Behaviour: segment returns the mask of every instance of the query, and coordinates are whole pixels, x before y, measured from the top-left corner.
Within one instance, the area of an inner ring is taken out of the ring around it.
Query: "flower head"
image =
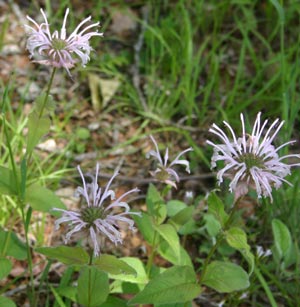
[[[216,161],[224,161],[224,167],[218,171],[217,176],[219,186],[223,181],[223,176],[232,179],[228,189],[235,194],[236,199],[248,193],[249,188],[255,189],[259,198],[262,196],[269,197],[273,202],[272,193],[272,187],[279,188],[283,182],[290,183],[283,178],[290,173],[291,166],[299,166],[300,164],[285,164],[282,160],[293,157],[300,158],[300,154],[295,154],[285,155],[280,157],[278,153],[280,149],[296,141],[290,141],[285,143],[276,148],[272,143],[285,121],[278,123],[280,119],[276,119],[265,132],[268,120],[261,123],[261,113],[259,112],[256,118],[251,134],[246,134],[245,129],[244,118],[242,114],[240,115],[242,126],[242,136],[238,139],[233,130],[229,124],[224,121],[225,126],[229,129],[231,135],[231,139],[226,135],[224,131],[215,124],[208,130],[218,136],[224,144],[215,144],[211,141],[207,141],[208,144],[214,147],[214,153],[211,160],[211,164],[212,168],[216,167]]]
[[[178,154],[176,158],[170,163],[168,165],[169,153],[168,148],[166,148],[166,152],[165,153],[164,158],[162,158],[158,149],[158,146],[155,140],[151,134],[150,137],[155,146],[155,150],[151,150],[147,153],[146,157],[148,158],[152,155],[157,161],[157,168],[155,171],[151,171],[150,174],[157,180],[161,182],[163,182],[172,186],[176,188],[176,182],[180,181],[179,175],[177,173],[172,167],[177,164],[178,165],[183,165],[186,167],[186,171],[190,174],[189,162],[186,160],[180,160],[179,158],[185,153],[194,150],[191,148],[189,148],[185,150]]]
[[[256,253],[258,258],[264,257],[268,257],[268,256],[272,255],[272,251],[270,249],[264,250],[264,248],[262,246],[258,245],[256,247]]]
[[[82,28],[84,24],[90,21],[91,17],[84,19],[69,36],[67,36],[66,29],[66,25],[67,17],[69,13],[69,9],[66,10],[61,30],[59,31],[54,31],[51,35],[50,26],[43,10],[41,10],[44,19],[43,23],[39,24],[29,16],[26,16],[28,20],[33,23],[33,26],[25,25],[25,27],[29,30],[29,34],[26,47],[30,53],[30,57],[39,57],[35,62],[46,65],[60,68],[61,67],[65,68],[69,75],[71,75],[69,69],[75,66],[76,63],[81,61],[82,66],[85,66],[89,60],[89,54],[92,49],[89,44],[89,41],[92,36],[103,36],[103,33],[99,33],[96,31],[86,32],[91,29],[99,26],[99,22],[91,24]]]
[[[87,184],[79,166],[77,167],[82,179],[83,187],[77,187],[77,195],[83,197],[85,203],[79,211],[72,211],[55,208],[54,210],[62,212],[62,216],[54,222],[57,230],[62,223],[68,223],[71,229],[66,235],[65,239],[65,243],[68,242],[73,234],[77,233],[90,239],[95,256],[98,256],[100,252],[100,248],[97,236],[100,234],[107,236],[114,244],[122,243],[122,239],[120,231],[118,229],[118,222],[124,222],[128,224],[130,229],[134,231],[134,221],[127,217],[129,215],[141,215],[137,212],[131,212],[127,203],[123,201],[124,197],[131,193],[140,191],[136,188],[125,193],[116,199],[114,191],[109,188],[114,178],[119,174],[116,170],[103,191],[97,184],[98,179],[99,167],[97,163],[96,170],[96,176],[92,178],[92,182]],[[106,200],[111,202],[107,205],[103,205]]]

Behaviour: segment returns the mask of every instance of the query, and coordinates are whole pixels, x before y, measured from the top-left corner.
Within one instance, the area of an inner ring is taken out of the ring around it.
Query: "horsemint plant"
[[[255,265],[254,257],[247,242],[247,235],[235,220],[235,214],[238,209],[239,204],[251,188],[256,191],[258,198],[265,197],[269,197],[273,203],[272,188],[279,189],[283,183],[291,184],[284,178],[291,173],[291,167],[296,166],[300,166],[300,163],[285,163],[281,161],[289,158],[299,160],[300,154],[291,154],[280,156],[279,151],[286,146],[296,141],[289,141],[276,147],[273,142],[285,122],[276,119],[267,129],[268,119],[261,123],[261,111],[257,115],[251,134],[246,132],[244,118],[243,114],[240,115],[242,130],[241,136],[237,137],[231,126],[225,120],[224,123],[230,132],[230,137],[219,127],[214,123],[209,131],[222,140],[222,144],[217,144],[209,140],[206,142],[214,148],[214,152],[212,156],[211,163],[212,168],[216,167],[218,163],[223,163],[221,169],[216,173],[219,186],[223,181],[223,177],[230,179],[229,189],[234,195],[234,202],[229,215],[225,212],[223,203],[216,195],[215,193],[211,193],[208,198],[208,211],[219,225],[219,231],[216,239],[204,263],[201,274],[200,282],[212,287],[217,290],[223,292],[227,292],[226,285],[221,286],[212,278],[212,274],[220,274],[221,280],[229,282],[228,286],[229,290],[239,290],[238,285],[239,279],[246,281],[242,273],[241,268],[235,265],[238,270],[230,272],[227,267],[228,264],[215,261],[211,262],[211,259],[218,247],[225,240],[233,248],[239,251],[244,257],[248,263],[250,268],[249,273],[255,272],[258,279],[262,285],[272,306],[277,306],[272,293],[259,270]],[[287,227],[282,222],[277,219],[273,219],[272,224],[273,234],[276,248],[280,258],[288,258],[292,250],[291,245],[290,233]],[[226,274],[221,272],[229,272],[231,277]],[[230,264],[233,270],[233,264]],[[285,246],[286,250],[282,247]]]
[[[116,171],[103,191],[97,184],[99,168],[97,164],[96,175],[92,177],[92,183],[87,183],[79,167],[78,169],[84,186],[77,189],[77,193],[83,197],[84,205],[77,211],[70,211],[58,208],[53,210],[62,212],[62,216],[55,221],[57,228],[63,223],[67,223],[69,227],[64,240],[68,242],[73,235],[78,239],[87,239],[88,247],[88,253],[82,247],[70,247],[64,246],[39,248],[37,251],[68,265],[76,265],[82,267],[78,281],[78,286],[72,288],[74,292],[73,299],[85,306],[97,306],[105,301],[110,302],[117,299],[108,293],[128,292],[137,295],[129,301],[129,305],[144,304],[172,304],[190,301],[200,293],[200,287],[197,282],[196,274],[193,268],[192,262],[187,253],[181,245],[177,230],[191,218],[193,209],[180,202],[170,203],[168,209],[162,196],[153,185],[149,187],[146,200],[147,212],[139,213],[130,211],[128,204],[123,201],[123,197],[138,190],[133,189],[114,200],[115,194],[110,188],[112,181],[116,176]],[[116,244],[122,242],[121,234],[118,229],[118,222],[124,222],[132,228],[133,222],[128,215],[133,217],[142,234],[151,247],[146,266],[139,258],[127,257],[118,259],[114,256],[100,253],[99,236],[103,235]],[[164,162],[158,158],[158,162],[163,164],[157,167],[167,167],[169,171],[174,164],[183,165],[189,170],[189,162],[185,160],[179,160],[179,156],[192,149],[188,149],[179,154],[175,160],[167,166],[168,150]],[[175,266],[167,269],[158,267],[154,264],[154,258],[158,253]],[[156,151],[155,158],[160,157],[157,144],[154,140]],[[69,295],[62,289],[58,289],[61,296]],[[176,173],[172,180],[179,181],[180,176]],[[162,182],[169,186],[175,186],[164,179]],[[127,303],[118,301],[115,305],[122,306]],[[110,291],[108,285],[108,278],[114,280],[110,285]],[[101,296],[97,290],[101,288]],[[179,203],[182,207],[176,208]],[[172,169],[171,175],[176,171]],[[134,293],[130,288],[135,288]],[[119,209],[124,210],[120,214]],[[112,202],[107,204],[107,200]]]
[[[61,246],[55,247],[44,247],[35,249],[39,252],[49,257],[60,261],[70,266],[76,265],[81,269],[78,281],[78,286],[73,288],[73,296],[76,301],[84,306],[98,306],[103,303],[108,299],[109,289],[109,276],[122,274],[135,275],[137,271],[125,262],[113,256],[102,253],[100,241],[102,236],[106,237],[115,244],[123,243],[122,235],[119,229],[121,224],[127,224],[131,230],[135,230],[134,225],[134,221],[129,218],[130,215],[141,216],[139,212],[130,211],[129,204],[123,200],[129,194],[140,191],[136,188],[131,190],[117,197],[115,191],[110,188],[113,180],[119,174],[116,170],[104,188],[98,186],[99,164],[96,165],[96,176],[89,176],[93,181],[87,182],[79,166],[78,170],[82,179],[83,186],[77,188],[76,195],[82,197],[84,202],[77,211],[66,210],[59,208],[52,209],[63,213],[55,222],[57,230],[61,224],[66,223],[70,229],[65,236],[65,243],[68,243],[73,236],[74,241],[79,241],[84,240],[88,243],[86,248]],[[65,294],[64,291],[60,292],[61,296]]]
[[[31,305],[33,307],[37,305],[33,273],[32,255],[28,236],[31,219],[32,210],[48,212],[54,207],[63,209],[64,205],[56,195],[48,189],[36,183],[39,178],[32,178],[31,173],[31,169],[34,163],[39,163],[37,159],[32,159],[33,150],[45,134],[49,132],[51,122],[49,116],[54,104],[50,92],[56,69],[61,67],[65,69],[70,77],[70,69],[74,67],[79,61],[84,67],[89,60],[89,56],[92,49],[89,41],[94,36],[102,36],[102,34],[90,29],[98,27],[99,22],[87,25],[91,17],[84,19],[68,37],[66,33],[66,23],[69,10],[67,8],[62,27],[60,31],[55,31],[51,34],[50,28],[45,12],[41,10],[44,19],[43,23],[39,24],[30,17],[26,16],[33,26],[25,25],[28,32],[27,48],[31,57],[35,62],[49,66],[53,68],[46,91],[36,98],[31,112],[28,117],[28,129],[27,138],[25,142],[26,151],[21,153],[13,151],[9,134],[10,125],[6,122],[5,109],[6,98],[8,94],[6,90],[4,94],[2,105],[3,120],[2,121],[7,146],[9,153],[11,168],[0,166],[1,179],[1,192],[15,198],[22,215],[22,219],[25,231],[26,245],[28,265],[30,280],[29,287],[32,289],[28,292]],[[14,235],[12,231],[0,231],[0,235],[5,243],[1,255],[5,257],[10,255],[24,259],[24,255],[14,252],[10,254],[20,243]],[[11,264],[7,258],[3,258],[3,262],[7,268],[6,272],[9,273]],[[18,164],[19,159],[21,161],[19,166]]]
[[[226,175],[231,180],[230,189],[235,195],[235,202],[230,213],[226,214],[222,201],[212,192],[208,198],[208,211],[219,225],[216,241],[200,269],[198,278],[191,259],[181,243],[179,235],[188,233],[185,227],[192,219],[195,208],[178,201],[165,202],[166,193],[158,191],[153,185],[149,187],[146,200],[147,212],[143,212],[141,217],[136,213],[129,210],[128,204],[123,201],[123,197],[137,190],[131,190],[115,200],[109,183],[115,178],[116,172],[112,177],[103,192],[98,186],[98,165],[91,183],[86,182],[79,168],[84,187],[78,189],[79,195],[83,196],[85,203],[79,212],[67,211],[53,192],[40,186],[27,184],[27,168],[30,164],[32,151],[43,135],[48,131],[50,123],[47,112],[48,108],[48,99],[55,68],[62,67],[68,71],[80,60],[84,66],[89,58],[88,35],[85,31],[99,24],[93,24],[78,33],[79,28],[88,20],[84,20],[67,39],[65,30],[67,10],[60,34],[56,31],[51,35],[47,18],[41,26],[32,20],[37,29],[31,28],[31,45],[26,46],[32,54],[41,56],[40,63],[53,66],[53,71],[46,94],[39,97],[35,108],[29,117],[29,129],[26,154],[22,160],[19,173],[8,138],[7,141],[10,152],[12,168],[0,168],[4,184],[1,189],[18,198],[22,212],[27,241],[28,258],[31,262],[28,234],[32,209],[48,211],[54,207],[63,214],[56,222],[56,227],[66,222],[71,229],[66,233],[66,242],[75,234],[88,241],[88,253],[84,248],[65,246],[37,248],[36,250],[52,259],[56,259],[70,266],[73,271],[80,269],[80,275],[76,286],[67,287],[63,284],[56,288],[49,286],[59,305],[63,306],[62,297],[73,300],[84,306],[123,306],[127,303],[114,297],[110,293],[136,294],[128,303],[129,305],[144,304],[171,306],[191,306],[193,299],[202,291],[201,286],[208,286],[220,292],[233,292],[247,288],[249,284],[249,275],[254,269],[254,257],[247,242],[247,237],[243,229],[237,226],[234,216],[239,200],[248,192],[245,183],[257,191],[258,196],[269,196],[272,201],[271,189],[280,187],[293,164],[285,164],[280,160],[292,157],[299,159],[299,155],[287,155],[279,158],[278,150],[292,142],[288,142],[276,148],[272,143],[283,123],[271,134],[278,121],[272,124],[263,137],[267,122],[261,123],[259,113],[251,135],[246,137],[244,119],[242,115],[242,136],[238,139],[227,122],[233,141],[218,127],[214,124],[211,132],[219,136],[224,143],[220,145],[207,141],[215,148],[211,166],[216,167],[216,162],[221,161],[226,165],[217,173],[220,184]],[[127,215],[132,215],[141,233],[151,247],[146,267],[140,259],[131,257],[119,259],[113,256],[100,253],[99,235],[103,234],[116,243],[121,243],[122,239],[118,226],[119,222],[126,222],[132,229],[133,223]],[[168,149],[162,159],[156,141],[151,137],[156,149],[148,154],[158,161],[157,168],[151,172],[155,179],[166,184],[169,188],[175,187],[180,178],[173,166],[184,165],[189,173],[189,161],[178,159],[191,149],[184,150],[168,165]],[[242,254],[249,263],[249,274],[241,267],[227,261],[212,261],[215,251],[223,240]],[[156,253],[170,262],[174,267],[159,267],[154,260]],[[7,251],[11,251],[15,247],[10,239],[11,233],[1,232]],[[73,35],[86,39],[82,46],[76,45],[74,50],[69,48],[73,41]],[[276,219],[272,226],[280,234],[285,227]],[[1,265],[7,265],[6,253],[2,251]],[[36,302],[33,297],[31,306],[35,306]],[[117,208],[125,210],[121,212],[114,212]],[[31,285],[34,293],[34,283],[32,279]],[[91,32],[91,36],[102,35]],[[105,206],[106,201],[112,202]],[[109,284],[109,278],[114,281]],[[31,205],[26,209],[25,204]]]

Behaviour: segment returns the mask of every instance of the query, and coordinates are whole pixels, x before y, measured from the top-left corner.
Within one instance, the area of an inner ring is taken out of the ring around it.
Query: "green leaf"
[[[55,302],[61,307],[67,307],[63,301],[60,295],[59,294],[52,285],[49,285],[50,288],[55,298]]]
[[[165,204],[163,203],[161,204],[156,204],[155,207],[155,221],[157,225],[158,225],[162,224],[165,220],[167,216],[167,209]]]
[[[171,218],[169,219],[168,223],[172,224],[178,230],[179,230],[181,226],[185,224],[191,220],[193,215],[194,209],[191,205],[190,207],[187,207],[181,210],[177,213]]]
[[[78,127],[75,132],[76,136],[80,139],[82,140],[86,140],[90,138],[90,133],[89,129],[88,129],[84,127]]]
[[[21,241],[18,238],[14,232],[8,231],[0,230],[0,253],[4,256],[11,256],[19,260],[23,260],[27,258],[27,249],[25,244]]]
[[[155,229],[160,235],[169,245],[178,259],[180,259],[180,241],[177,233],[173,226],[168,224],[163,224],[156,227],[155,228]]]
[[[156,205],[164,203],[162,198],[160,194],[156,188],[153,184],[150,184],[147,193],[146,200],[147,210],[150,216],[156,216],[157,212],[156,211]]]
[[[60,285],[57,289],[57,293],[60,295],[65,297],[75,302],[76,302],[77,292],[77,288],[75,287],[70,286],[66,286],[62,287]]]
[[[108,296],[108,297],[105,303],[102,304],[98,307],[127,307],[127,302],[117,297],[112,296]]]
[[[292,241],[290,232],[287,226],[282,222],[278,219],[273,219],[272,222],[272,229],[274,238],[275,246],[279,254],[280,258],[282,258],[288,255],[292,245]]]
[[[144,239],[151,245],[153,244],[155,230],[154,229],[153,222],[151,217],[148,213],[142,212],[142,216],[141,217],[134,215],[132,216],[133,220],[134,218],[135,224],[141,233]]]
[[[228,216],[225,211],[224,209],[224,205],[223,203],[217,195],[213,192],[211,192],[208,197],[208,213],[212,214],[218,220],[222,227],[224,226],[228,218]]]
[[[176,200],[169,200],[167,204],[167,214],[169,217],[173,217],[174,216],[184,209],[187,208],[187,205],[183,202]]]
[[[249,267],[249,272],[248,272],[250,276],[253,272],[255,267],[255,258],[253,254],[250,250],[251,249],[247,250],[241,249],[243,250],[239,250],[242,255],[248,263]]]
[[[168,304],[159,304],[153,306],[155,307],[191,307],[196,306],[191,302],[188,303],[186,302],[182,303]]]
[[[99,269],[110,274],[118,275],[119,274],[128,274],[135,275],[135,277],[137,273],[134,268],[129,265],[125,262],[112,255],[103,254],[99,256],[101,257],[96,258],[93,265],[97,267]]]
[[[136,275],[124,274],[116,274],[118,275],[113,274],[109,274],[109,277],[113,279],[139,284],[144,284],[148,283],[148,277],[145,270],[144,265],[140,259],[131,257],[130,257],[119,258],[126,263],[131,267],[135,269],[136,273]]]
[[[66,209],[65,205],[62,202],[58,196],[50,190],[44,187],[37,184],[34,184],[27,187],[26,192],[25,201],[29,203],[31,207],[35,210],[45,212],[49,212],[54,215],[55,215],[54,211],[51,210],[54,208]]]
[[[188,235],[198,233],[202,230],[200,230],[199,225],[194,219],[191,219],[186,223],[182,226],[180,228],[178,231],[179,234],[182,235]]]
[[[55,101],[54,101],[52,96],[50,95],[48,95],[47,102],[45,106],[44,107],[44,103],[46,98],[47,93],[42,93],[42,94],[38,96],[35,100],[35,105],[34,103],[35,109],[35,111],[39,114],[42,110],[42,108],[44,108],[43,113],[46,111],[56,110],[55,109]]]
[[[120,280],[114,280],[110,285],[110,292],[111,294],[115,293],[126,294],[136,294],[140,292],[144,287],[145,286],[144,284],[140,284],[122,281]]]
[[[158,247],[158,251],[161,256],[168,261],[175,265],[186,266],[194,267],[193,266],[191,259],[189,255],[186,251],[181,245],[180,248],[180,256],[178,257],[171,247],[166,241],[162,241],[159,245]]]
[[[21,162],[20,169],[21,180],[20,181],[20,195],[21,199],[24,199],[25,197],[26,186],[27,176],[27,161],[25,157],[24,157]]]
[[[1,257],[0,260],[0,280],[5,277],[9,274],[12,268],[12,264],[10,260],[4,257]]]
[[[0,296],[0,306],[3,307],[16,307],[16,305],[13,301],[6,297],[2,296]]]
[[[231,228],[225,232],[225,237],[228,244],[232,247],[236,249],[241,253],[248,263],[249,265],[249,274],[252,274],[254,267],[255,263],[254,256],[250,251],[250,247],[247,242],[247,236],[245,232],[240,228],[236,227]]]
[[[17,184],[16,179],[14,175],[13,171],[7,168],[0,166],[0,193],[3,194],[16,195],[18,194],[17,189]]]
[[[216,219],[214,215],[210,214],[204,214],[205,226],[208,233],[210,237],[216,237],[220,231],[221,230],[221,226],[220,222]]]
[[[78,281],[78,288],[77,299],[78,303],[83,305],[86,307],[96,307],[105,302],[108,296],[109,292],[109,281],[108,276],[105,272],[101,271],[95,267],[91,266],[87,266],[82,269]]]
[[[247,236],[245,232],[240,228],[236,227],[233,227],[231,228],[225,232],[225,236],[228,244],[232,247],[238,250],[243,249],[250,249],[250,247],[247,243]]]
[[[278,13],[281,24],[284,24],[285,22],[285,18],[284,9],[278,0],[270,0],[270,1],[273,5],[277,11]]]
[[[26,151],[27,153],[31,153],[35,146],[39,143],[42,136],[49,132],[51,123],[49,116],[40,118],[38,112],[34,111],[28,116],[28,132],[27,147]]]
[[[191,267],[187,266],[175,266],[166,270],[160,274],[156,276],[146,285],[144,289],[128,302],[129,305],[140,304],[173,304],[191,301],[193,299],[198,296],[201,291],[200,287],[197,283],[195,273]]]
[[[208,265],[204,276],[202,282],[205,285],[212,288],[217,291],[221,293],[228,293],[245,289],[250,285],[249,281],[249,277],[247,273],[239,266],[235,264],[228,262],[214,261]]]
[[[80,247],[79,247],[57,246],[59,247],[44,247],[36,248],[35,250],[39,253],[46,255],[48,258],[57,260],[65,264],[70,265],[82,265],[87,264],[89,260],[89,256],[87,252],[81,247]]]

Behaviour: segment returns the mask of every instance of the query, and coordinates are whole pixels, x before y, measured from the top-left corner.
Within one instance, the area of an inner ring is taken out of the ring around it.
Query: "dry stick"
[[[149,11],[149,7],[147,6],[142,7],[143,21],[141,28],[141,30],[136,43],[134,46],[134,52],[135,50],[134,57],[134,64],[132,67],[132,71],[133,77],[132,79],[142,105],[145,111],[149,110],[148,109],[147,103],[143,93],[140,87],[140,76],[139,72],[140,56],[140,52],[142,48],[144,39],[144,36],[148,19]]]
[[[126,176],[118,175],[115,179],[115,181],[117,181],[134,182],[132,183],[138,182],[140,185],[147,184],[155,182],[157,182],[157,180],[152,178],[139,178],[141,177],[130,178]],[[180,177],[180,181],[196,180],[201,179],[206,179],[215,177],[216,174],[214,173],[205,173],[203,174],[187,176],[184,176]],[[101,177],[108,179],[110,179],[112,175],[110,174],[103,173],[102,172]]]

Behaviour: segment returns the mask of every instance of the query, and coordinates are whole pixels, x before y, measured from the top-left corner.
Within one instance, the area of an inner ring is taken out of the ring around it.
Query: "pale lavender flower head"
[[[187,149],[178,154],[176,158],[170,163],[168,163],[169,155],[168,147],[163,158],[160,154],[157,143],[151,134],[150,137],[155,146],[155,150],[150,150],[145,157],[150,158],[152,155],[157,161],[157,169],[154,171],[150,171],[151,176],[152,176],[157,180],[161,182],[165,183],[177,188],[176,183],[180,181],[179,175],[177,173],[173,168],[176,165],[184,165],[186,172],[190,173],[189,163],[187,160],[183,160],[179,159],[185,153],[194,150],[191,148]]]
[[[74,67],[77,62],[81,62],[82,66],[85,66],[90,59],[89,54],[92,49],[89,43],[90,38],[94,36],[103,36],[103,33],[98,33],[97,30],[91,32],[90,29],[99,27],[99,22],[84,26],[92,17],[88,17],[81,22],[68,37],[66,31],[66,25],[67,17],[69,13],[69,9],[66,10],[62,26],[60,31],[55,30],[51,35],[50,27],[46,15],[42,9],[41,10],[44,19],[43,23],[39,24],[29,16],[26,16],[28,20],[33,23],[33,26],[25,25],[29,32],[28,36],[27,45],[26,47],[29,51],[31,58],[38,58],[34,62],[54,67],[62,68],[66,69],[67,73],[71,76],[69,69]]]
[[[71,229],[66,235],[65,239],[65,243],[68,243],[72,235],[76,233],[82,238],[88,238],[89,241],[94,252],[94,256],[98,256],[100,253],[99,235],[104,235],[110,239],[114,244],[122,243],[122,237],[118,227],[118,222],[124,222],[129,225],[129,229],[134,230],[134,221],[127,216],[132,215],[140,215],[140,212],[131,212],[129,206],[123,199],[124,197],[134,192],[139,192],[137,188],[131,190],[125,193],[116,199],[114,191],[109,188],[114,178],[118,175],[118,171],[115,172],[104,189],[98,186],[98,180],[99,166],[97,163],[96,170],[96,177],[92,176],[92,182],[87,184],[79,165],[78,170],[82,179],[83,185],[82,187],[78,187],[76,191],[78,196],[82,196],[85,203],[80,209],[79,211],[72,211],[56,208],[54,210],[62,212],[62,216],[54,222],[57,230],[62,223],[67,223]],[[108,206],[104,202],[109,202]]]
[[[259,258],[263,257],[267,257],[271,255],[272,255],[272,251],[270,249],[264,250],[264,248],[262,246],[258,245],[256,247],[256,253],[258,257]]]
[[[225,166],[216,173],[219,186],[223,181],[223,176],[231,179],[229,190],[235,194],[235,200],[248,193],[249,188],[254,189],[259,197],[263,196],[268,197],[273,201],[272,194],[272,187],[279,188],[285,182],[290,185],[292,185],[283,178],[290,174],[290,170],[292,166],[299,166],[299,163],[293,164],[288,164],[281,161],[288,158],[300,158],[300,154],[294,154],[279,156],[279,150],[286,146],[296,141],[291,141],[284,143],[276,148],[273,144],[274,139],[284,123],[282,120],[278,125],[279,119],[277,119],[267,128],[268,119],[261,123],[261,112],[258,112],[251,134],[246,134],[243,114],[240,115],[242,126],[242,133],[241,137],[237,138],[232,128],[225,120],[224,123],[230,132],[231,136],[227,136],[224,131],[215,124],[213,124],[209,131],[219,137],[223,144],[216,144],[208,140],[207,143],[215,149],[211,161],[212,168],[217,166],[217,161],[223,161]]]

